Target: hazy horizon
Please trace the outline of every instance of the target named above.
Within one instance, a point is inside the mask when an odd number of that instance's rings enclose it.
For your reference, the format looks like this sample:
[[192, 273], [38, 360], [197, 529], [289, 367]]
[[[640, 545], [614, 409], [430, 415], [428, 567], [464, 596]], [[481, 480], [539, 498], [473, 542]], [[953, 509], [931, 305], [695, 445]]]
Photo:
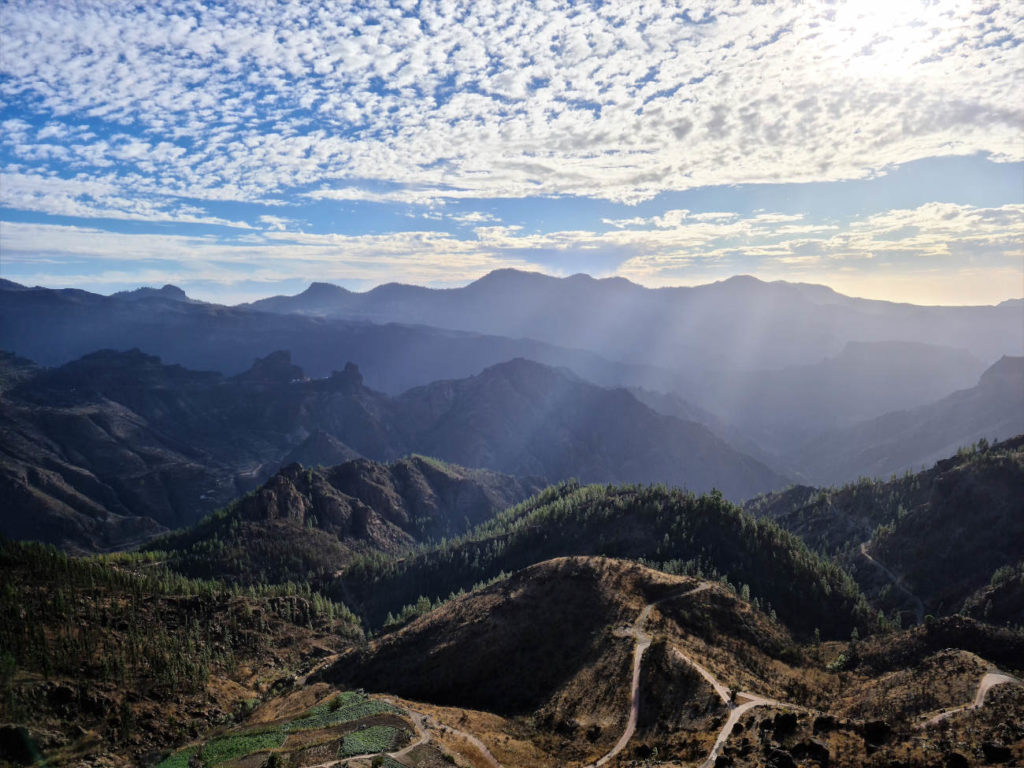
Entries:
[[595, 275], [584, 272], [568, 274], [558, 274], [544, 271], [501, 267], [474, 278], [453, 283], [426, 284], [400, 279], [367, 284], [366, 281], [337, 279], [331, 280], [313, 280], [302, 283], [295, 288], [290, 287], [294, 281], [289, 281], [287, 289], [245, 292], [240, 294], [229, 291], [216, 291], [204, 292], [203, 287], [195, 292], [179, 282], [126, 284], [112, 289], [98, 290], [94, 287], [59, 283], [47, 285], [12, 281], [28, 287], [37, 287], [57, 290], [71, 288], [77, 288], [101, 295], [110, 296], [144, 288], [159, 289], [170, 286], [182, 289], [190, 299], [230, 306], [252, 302], [276, 296], [292, 296], [300, 294], [316, 283], [333, 285], [357, 293], [366, 293], [385, 285], [399, 284], [434, 289], [455, 289], [467, 286], [497, 271], [513, 271], [559, 279], [565, 279], [582, 275], [595, 280], [624, 279], [637, 286], [648, 289], [671, 288], [695, 288], [722, 283], [738, 278], [752, 278], [764, 284], [776, 283], [824, 287], [849, 298], [884, 301], [922, 306], [995, 306], [1007, 301], [1024, 300], [1024, 291], [990, 303], [973, 304], [969, 303], [947, 303], [937, 302], [929, 304], [900, 299], [850, 293], [822, 282], [779, 279], [764, 279], [755, 275], [740, 273], [718, 279], [698, 282], [651, 285], [619, 275]]
[[847, 2], [782, 6], [760, 3], [681, 5], [530, 3], [365, 2], [333, 9], [295, 0], [269, 6], [158, 2], [128, 8], [72, 0], [62, 4], [7, 3], [0, 72], [0, 275], [19, 282], [111, 292], [142, 284], [176, 283], [198, 297], [230, 302], [295, 291], [317, 279], [360, 289], [395, 280], [439, 287], [463, 284], [499, 267], [623, 277], [648, 286], [702, 284], [737, 274], [827, 285], [847, 295], [924, 304], [992, 304], [1024, 294], [1024, 116], [1019, 64], [1023, 35], [1019, 9], [954, 2]]

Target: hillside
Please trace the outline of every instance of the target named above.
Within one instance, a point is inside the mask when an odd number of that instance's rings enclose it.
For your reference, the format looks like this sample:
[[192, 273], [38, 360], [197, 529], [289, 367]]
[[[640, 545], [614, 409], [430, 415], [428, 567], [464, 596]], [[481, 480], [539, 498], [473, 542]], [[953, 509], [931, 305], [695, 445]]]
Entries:
[[[631, 624], [646, 602], [699, 585], [695, 581], [654, 572], [633, 564], [596, 558], [567, 558], [540, 563], [490, 587], [455, 600], [400, 629], [371, 642], [367, 648], [348, 652], [317, 676], [327, 682], [395, 693], [402, 697], [443, 707], [485, 711], [506, 719], [510, 730], [529, 739], [539, 765], [579, 765], [608, 751], [624, 728], [629, 708], [632, 643], [615, 630]], [[708, 714], [697, 719], [701, 723], [724, 709], [706, 682], [701, 692]], [[527, 717], [534, 727], [513, 726], [509, 719]], [[498, 743], [492, 749], [504, 761]]]
[[971, 594], [987, 585], [996, 570], [1015, 567], [1024, 548], [1024, 435], [999, 443], [982, 443], [936, 463], [932, 468], [915, 474], [908, 473], [885, 481], [863, 481], [836, 488], [796, 487], [747, 502], [745, 508], [756, 516], [768, 518], [801, 537], [812, 548], [831, 554], [838, 554], [868, 591], [886, 590], [889, 597], [905, 608], [907, 604], [863, 554], [859, 546], [864, 542], [870, 555], [901, 576], [906, 589], [922, 601], [927, 612], [942, 614], [957, 611]]
[[623, 557], [661, 563], [667, 570], [711, 578], [726, 578], [737, 587], [746, 584], [748, 591], [766, 611], [774, 609], [793, 631], [809, 636], [816, 628], [826, 637], [847, 637], [855, 625], [863, 632], [874, 630], [877, 623], [853, 581], [833, 563], [811, 553], [796, 537], [769, 523], [756, 521], [716, 494], [698, 496], [662, 487], [583, 486], [566, 482], [506, 511], [460, 538], [423, 549], [399, 561], [378, 557], [361, 558], [346, 569], [332, 591], [367, 617], [371, 625], [380, 625], [391, 612], [405, 618], [458, 591], [554, 557], [584, 555]]
[[608, 390], [583, 382], [570, 373], [520, 359], [495, 366], [470, 379], [439, 382], [394, 398], [368, 388], [353, 363], [323, 379], [308, 379], [285, 351], [256, 360], [250, 369], [229, 379], [215, 372], [195, 372], [134, 350], [129, 352], [100, 351], [55, 369], [26, 369], [21, 363], [5, 362], [19, 382], [0, 398], [0, 473], [13, 500], [0, 522], [0, 531], [21, 538], [33, 538], [88, 549], [109, 549], [140, 541], [166, 528], [188, 525], [258, 485], [284, 464], [300, 458], [312, 467], [356, 455], [383, 462], [416, 452], [465, 465], [556, 481], [573, 476], [600, 482], [664, 482], [706, 491], [715, 486], [734, 499], [783, 485], [786, 479], [732, 448], [698, 424], [660, 417], [624, 390]]
[[123, 766], [155, 763], [155, 757], [188, 738], [246, 717], [263, 697], [270, 697], [291, 685], [288, 677], [309, 670], [321, 656], [343, 649], [363, 636], [357, 621], [347, 610], [301, 588], [265, 587], [242, 592], [214, 583], [187, 579], [143, 560], [77, 560], [47, 547], [0, 540], [0, 569], [5, 574], [0, 596], [0, 729], [0, 761], [7, 765], [27, 765], [42, 754], [50, 765], [102, 764]]
[[975, 386], [954, 393], [932, 403], [908, 410], [894, 412], [842, 429], [828, 431], [805, 444], [789, 458], [790, 464], [801, 467], [805, 475], [814, 482], [823, 484], [848, 481], [860, 477], [887, 477], [893, 473], [925, 467], [953, 453], [959, 448], [982, 440], [1005, 439], [1024, 432], [1024, 357], [1004, 357], [985, 371]]
[[356, 555], [377, 552], [400, 556], [421, 543], [459, 534], [540, 490], [535, 481], [461, 467], [414, 455], [386, 465], [362, 459], [327, 468], [305, 469], [296, 464], [288, 465], [259, 488], [188, 529], [159, 537], [145, 547], [158, 553], [167, 566], [188, 576], [236, 580], [245, 583], [307, 581], [333, 574]]
[[[7, 535], [90, 549], [117, 548], [150, 537], [165, 528], [187, 525], [255, 486], [277, 468], [286, 455], [311, 434], [301, 421], [303, 400], [330, 400], [332, 390], [347, 388], [343, 374], [319, 385], [319, 391], [304, 399], [287, 380], [256, 382], [185, 370], [136, 351], [124, 353], [98, 352], [56, 369], [44, 369], [5, 393], [0, 403], [0, 470], [10, 501], [0, 522], [0, 530]], [[378, 446], [366, 418], [357, 434], [370, 449]], [[339, 395], [349, 412], [359, 416], [359, 394]], [[353, 419], [353, 434], [361, 425]]]
[[235, 588], [179, 577], [148, 556], [77, 559], [37, 545], [0, 543], [0, 564], [8, 578], [0, 592], [0, 719], [0, 760], [26, 765], [43, 756], [50, 765], [152, 765], [175, 768], [199, 759], [206, 766], [323, 765], [436, 768], [451, 764], [484, 768], [580, 768], [595, 761], [619, 768], [655, 760], [667, 765], [722, 764], [751, 768], [764, 765], [892, 766], [971, 765], [996, 756], [1005, 763], [1024, 758], [1024, 735], [1014, 725], [1024, 714], [1024, 687], [1017, 683], [1024, 636], [961, 617], [848, 641], [798, 643], [780, 620], [762, 609], [746, 588], [653, 570], [634, 562], [591, 557], [549, 559], [453, 600], [405, 624], [365, 640], [348, 610], [301, 586]]
[[1013, 565], [1005, 565], [997, 569], [992, 575], [988, 583], [980, 588], [965, 601], [962, 612], [977, 619], [993, 623], [1014, 626], [1024, 625], [1024, 559]]
[[634, 482], [678, 485], [700, 492], [717, 488], [731, 499], [743, 499], [766, 487], [779, 487], [786, 480], [755, 459], [737, 452], [703, 425], [657, 414], [626, 390], [607, 390], [531, 361], [518, 359], [485, 370], [478, 376], [455, 382], [439, 382], [406, 392], [396, 400], [408, 427], [416, 433], [414, 450], [470, 466], [484, 466], [519, 475], [540, 475], [552, 481], [575, 477], [584, 482]]
[[763, 766], [866, 766], [964, 764], [1001, 749], [1008, 758], [1024, 753], [1024, 734], [1003, 725], [1024, 712], [1024, 690], [1007, 677], [969, 717], [956, 717], [995, 662], [1019, 667], [1020, 632], [994, 630], [967, 620], [937, 622], [927, 627], [841, 643], [796, 644], [785, 627], [722, 584], [661, 573], [625, 561], [572, 556], [538, 563], [490, 586], [456, 598], [361, 647], [346, 651], [313, 678], [335, 684], [358, 686], [415, 700], [415, 708], [474, 736], [491, 759], [471, 765], [543, 768], [641, 764]]
[[906, 513], [874, 534], [870, 547], [872, 553], [901, 575], [909, 588], [937, 613], [957, 611], [969, 595], [987, 583], [998, 569], [1015, 566], [1024, 550], [1024, 437], [1013, 440], [968, 452], [954, 466], [944, 466], [934, 481], [932, 493], [927, 505], [910, 508]]

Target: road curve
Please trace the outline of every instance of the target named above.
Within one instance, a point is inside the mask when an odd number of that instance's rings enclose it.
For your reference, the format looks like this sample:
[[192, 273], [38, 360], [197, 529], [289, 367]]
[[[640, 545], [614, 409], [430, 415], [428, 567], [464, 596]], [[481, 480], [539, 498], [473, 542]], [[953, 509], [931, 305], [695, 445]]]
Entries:
[[635, 622], [628, 635], [634, 637], [636, 642], [633, 656], [630, 712], [625, 730], [611, 750], [595, 762], [589, 764], [584, 768], [600, 768], [616, 757], [625, 747], [635, 733], [639, 710], [639, 685], [641, 665], [643, 655], [652, 642], [652, 636], [643, 631], [651, 611], [657, 605], [668, 600], [689, 596], [708, 589], [711, 585], [706, 582], [696, 587], [672, 594], [646, 605]]
[[977, 709], [983, 706], [986, 697], [990, 689], [998, 685], [1010, 683], [1021, 683], [1018, 679], [997, 670], [993, 670], [983, 675], [979, 683], [973, 702], [941, 712], [930, 715], [925, 715], [918, 727], [923, 728], [936, 724], [962, 711]]
[[727, 741], [738, 720], [749, 710], [761, 706], [792, 706], [778, 701], [761, 697], [748, 693], [737, 694], [737, 698], [747, 698], [745, 702], [733, 708], [727, 720], [723, 726], [709, 755], [699, 768], [712, 768], [720, 751]]
[[462, 737], [478, 750], [481, 755], [491, 768], [504, 768], [494, 756], [486, 745], [475, 736], [459, 729], [440, 723], [430, 716], [414, 709], [406, 704], [401, 704], [393, 698], [388, 696], [378, 696], [379, 699], [391, 705], [408, 713], [413, 722], [420, 739], [397, 752], [389, 753], [390, 758], [397, 759], [404, 756], [417, 747], [430, 741], [430, 736], [425, 726], [432, 725]]
[[486, 745], [474, 735], [447, 725], [440, 725], [441, 728], [460, 736], [466, 740], [477, 749], [491, 768], [504, 768], [494, 756]]
[[424, 727], [423, 723], [425, 718], [422, 714], [411, 710], [407, 710], [413, 722], [415, 730], [419, 738], [408, 745], [404, 748], [396, 752], [389, 753], [390, 757], [397, 760], [411, 752], [415, 748], [429, 742], [430, 736]]
[[729, 688], [724, 685], [713, 676], [711, 672], [691, 658], [681, 649], [677, 646], [673, 645], [673, 649], [678, 656], [702, 676], [712, 687], [721, 700], [728, 706], [730, 705], [730, 693]]
[[882, 563], [871, 556], [867, 550], [868, 545], [871, 541], [860, 543], [860, 552], [869, 562], [886, 575], [896, 588], [906, 596], [914, 603], [916, 624], [922, 624], [924, 620], [924, 606], [921, 600], [908, 589], [903, 583], [902, 578], [895, 573]]

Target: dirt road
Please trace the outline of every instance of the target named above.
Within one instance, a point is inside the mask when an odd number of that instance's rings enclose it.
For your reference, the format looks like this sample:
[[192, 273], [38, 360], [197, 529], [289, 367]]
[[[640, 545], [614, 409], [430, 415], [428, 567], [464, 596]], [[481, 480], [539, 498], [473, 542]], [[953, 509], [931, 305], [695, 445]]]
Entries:
[[998, 670], [987, 672], [980, 680], [973, 702], [935, 714], [926, 715], [918, 727], [923, 728], [939, 723], [957, 713], [982, 707], [989, 690], [998, 685], [1012, 683], [1020, 683], [1019, 680]]
[[693, 595], [709, 588], [709, 583], [704, 583], [694, 588], [690, 588], [681, 592], [669, 595], [645, 606], [630, 630], [624, 635], [634, 637], [635, 643], [632, 668], [631, 703], [629, 716], [625, 730], [611, 750], [594, 763], [589, 764], [586, 768], [599, 768], [609, 762], [621, 752], [635, 733], [639, 710], [639, 685], [642, 657], [652, 641], [652, 637], [644, 629], [650, 613], [655, 606], [669, 600]]
[[712, 768], [721, 750], [724, 746], [740, 718], [749, 710], [761, 706], [774, 706], [787, 707], [792, 706], [775, 700], [765, 698], [749, 693], [737, 694], [737, 699], [747, 699], [743, 703], [733, 707], [728, 718], [723, 726], [709, 755], [699, 768]]
[[870, 542], [865, 542], [860, 545], [860, 552], [871, 564], [884, 573], [897, 589], [906, 596], [914, 603], [916, 623], [921, 624], [924, 620], [924, 606], [921, 600], [908, 589], [902, 582], [902, 578], [895, 573], [868, 553], [867, 548]]

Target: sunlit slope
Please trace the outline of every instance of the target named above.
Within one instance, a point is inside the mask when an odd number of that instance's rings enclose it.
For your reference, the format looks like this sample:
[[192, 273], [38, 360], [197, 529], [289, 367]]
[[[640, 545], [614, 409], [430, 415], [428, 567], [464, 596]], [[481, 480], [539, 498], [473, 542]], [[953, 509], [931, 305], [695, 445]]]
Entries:
[[774, 610], [795, 631], [809, 635], [817, 628], [825, 636], [847, 637], [855, 625], [863, 632], [875, 626], [876, 620], [851, 578], [835, 564], [810, 552], [798, 538], [768, 522], [756, 521], [717, 495], [696, 496], [662, 487], [580, 486], [573, 483], [548, 489], [536, 497], [501, 514], [462, 537], [423, 550], [400, 561], [378, 558], [359, 559], [343, 573], [335, 588], [377, 624], [423, 595], [432, 601], [496, 576], [554, 557], [573, 555], [599, 555], [669, 561], [673, 569], [696, 575], [727, 578], [737, 587], [746, 584], [749, 592], [766, 611]]

